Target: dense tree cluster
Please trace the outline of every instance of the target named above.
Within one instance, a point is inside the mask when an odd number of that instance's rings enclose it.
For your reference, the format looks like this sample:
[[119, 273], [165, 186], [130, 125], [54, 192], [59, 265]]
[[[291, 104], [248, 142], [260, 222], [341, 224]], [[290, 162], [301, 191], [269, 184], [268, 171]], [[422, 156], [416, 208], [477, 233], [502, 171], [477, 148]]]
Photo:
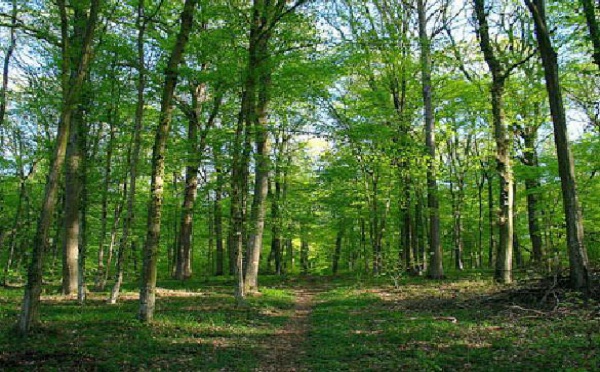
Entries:
[[140, 281], [140, 320], [153, 320], [157, 277], [188, 279], [194, 275], [233, 275], [238, 303], [259, 289], [259, 274], [332, 273], [351, 271], [396, 277], [408, 273], [443, 279], [445, 270], [492, 269], [498, 282], [510, 283], [517, 268], [557, 274], [567, 267], [573, 287], [588, 290], [590, 264], [600, 260], [598, 157], [600, 121], [598, 6], [591, 1], [497, 0], [335, 0], [226, 0], [222, 1], [100, 0], [15, 1], [0, 4], [0, 50], [4, 62], [0, 98], [0, 257], [3, 284], [26, 283], [19, 328], [25, 334], [36, 323], [44, 279], [62, 279], [62, 292], [84, 302], [86, 291], [111, 289], [107, 301], [117, 303], [124, 278]]

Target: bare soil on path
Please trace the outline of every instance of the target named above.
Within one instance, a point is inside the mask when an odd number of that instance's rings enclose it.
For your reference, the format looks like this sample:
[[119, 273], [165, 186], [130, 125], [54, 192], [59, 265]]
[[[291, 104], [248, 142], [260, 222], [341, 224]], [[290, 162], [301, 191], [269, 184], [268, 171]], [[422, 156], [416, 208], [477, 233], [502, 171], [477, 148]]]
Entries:
[[265, 372], [276, 371], [280, 372], [303, 371], [309, 370], [301, 365], [306, 353], [305, 349], [307, 336], [310, 329], [310, 316], [313, 308], [315, 295], [321, 291], [313, 289], [300, 288], [295, 291], [295, 305], [291, 316], [287, 324], [274, 335], [269, 341], [265, 348], [262, 361], [256, 371]]

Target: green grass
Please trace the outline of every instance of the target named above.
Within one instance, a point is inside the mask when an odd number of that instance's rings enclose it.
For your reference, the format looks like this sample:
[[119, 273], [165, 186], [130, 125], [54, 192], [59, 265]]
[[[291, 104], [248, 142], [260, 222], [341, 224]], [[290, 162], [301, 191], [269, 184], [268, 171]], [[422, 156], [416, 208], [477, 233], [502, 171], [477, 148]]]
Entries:
[[311, 349], [307, 360], [311, 370], [395, 370], [418, 371], [526, 371], [549, 370], [591, 371], [600, 369], [600, 322], [597, 305], [589, 304], [584, 307], [567, 303], [560, 305], [555, 311], [547, 312], [508, 303], [498, 303], [486, 300], [502, 289], [484, 281], [432, 282], [418, 280], [413, 283], [406, 282], [400, 289], [364, 286], [342, 288], [322, 294], [312, 316], [313, 329], [310, 335]]
[[124, 298], [118, 305], [107, 305], [104, 300], [106, 294], [93, 294], [84, 306], [57, 297], [44, 300], [42, 310], [43, 326], [26, 339], [18, 339], [11, 330], [17, 317], [20, 290], [0, 290], [0, 370], [97, 370], [110, 371], [133, 370], [251, 370], [256, 366], [265, 340], [286, 323], [293, 306], [293, 296], [281, 289], [265, 289], [262, 296], [249, 299], [249, 307], [239, 309], [234, 306], [231, 287], [219, 283], [201, 288], [195, 283], [160, 282], [155, 321], [150, 326], [142, 324], [134, 318], [139, 305], [134, 292], [123, 292]]
[[[126, 370], [156, 370], [251, 371], [260, 366], [266, 350], [273, 347], [278, 332], [285, 328], [294, 312], [294, 289], [311, 289], [316, 295], [308, 329], [294, 352], [300, 357], [301, 370], [320, 371], [437, 371], [526, 371], [543, 370], [588, 371], [600, 370], [600, 320], [598, 303], [591, 301], [585, 303], [575, 294], [563, 293], [558, 303], [549, 307], [521, 296], [508, 296], [515, 288], [495, 286], [489, 279], [478, 279], [432, 282], [419, 278], [403, 278], [400, 288], [394, 289], [385, 279], [356, 281], [356, 276], [336, 278], [262, 278], [262, 295], [250, 298], [247, 307], [237, 309], [232, 295], [233, 282], [222, 279], [182, 282], [160, 281], [155, 320], [152, 325], [143, 325], [134, 318], [138, 308], [135, 285], [127, 285], [121, 302], [115, 306], [105, 304], [106, 293], [92, 293], [84, 306], [56, 295], [45, 296], [41, 310], [43, 325], [26, 339], [19, 339], [11, 330], [18, 316], [22, 289], [0, 288], [0, 370], [30, 371], [77, 370], [121, 371]], [[55, 293], [57, 287], [48, 287], [46, 293]]]

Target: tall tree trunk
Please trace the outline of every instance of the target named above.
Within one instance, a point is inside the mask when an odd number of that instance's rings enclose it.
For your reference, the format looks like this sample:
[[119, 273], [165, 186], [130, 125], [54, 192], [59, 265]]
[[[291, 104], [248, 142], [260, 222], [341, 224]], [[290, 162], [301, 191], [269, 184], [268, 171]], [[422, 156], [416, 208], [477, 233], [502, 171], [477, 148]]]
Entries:
[[496, 165], [500, 183], [499, 210], [498, 220], [499, 232], [499, 240], [494, 277], [496, 281], [503, 283], [512, 283], [513, 218], [512, 208], [513, 202], [513, 179], [510, 152], [510, 141], [504, 117], [504, 103], [503, 99], [505, 82], [511, 69], [505, 70], [496, 56], [490, 38], [484, 0], [474, 0], [476, 17], [478, 25], [477, 30], [479, 36], [481, 49], [492, 76], [492, 83], [491, 88], [494, 137], [496, 144]]
[[76, 109], [71, 121], [70, 136], [66, 152], [65, 195], [64, 212], [63, 253], [62, 258], [63, 262], [62, 267], [62, 293], [65, 295], [70, 295], [76, 292], [78, 287], [80, 216], [81, 177], [83, 157], [81, 146], [80, 129], [83, 125], [84, 117], [84, 110], [81, 106]]
[[463, 155], [459, 154], [458, 149], [460, 145], [458, 135], [456, 134], [447, 140], [447, 144], [449, 155], [449, 167], [452, 174], [456, 176], [455, 183], [452, 179], [450, 183], [450, 190], [452, 202], [453, 228], [454, 256], [455, 266], [457, 270], [464, 270], [464, 264], [463, 258], [464, 252], [464, 243], [462, 235], [463, 230], [462, 219], [462, 211], [464, 202], [465, 186], [464, 164], [463, 162], [464, 158], [468, 158], [470, 154], [471, 136], [467, 137], [466, 143], [463, 147]]
[[133, 242], [130, 242], [130, 234], [135, 222], [135, 206], [137, 179], [137, 172], [142, 142], [141, 133], [142, 135], [145, 104], [146, 74], [145, 55], [145, 33], [150, 20], [145, 14], [145, 0], [138, 0], [137, 15], [137, 22], [138, 33], [136, 42], [137, 54], [137, 68], [138, 72], [137, 81], [137, 94], [136, 107], [134, 121], [134, 130], [132, 134], [132, 148], [128, 154], [128, 162], [129, 186], [127, 186], [127, 176], [123, 181], [123, 191], [126, 198], [126, 210], [121, 238], [119, 239], [115, 277], [115, 281], [111, 290], [111, 293], [107, 301], [110, 304], [115, 304], [119, 296], [121, 287], [123, 280], [127, 253], [130, 243], [133, 247]]
[[[75, 22], [84, 22], [85, 28], [78, 50], [71, 50], [69, 30], [69, 19], [67, 13], [67, 8], [64, 0], [57, 0], [61, 20], [62, 54], [62, 87], [63, 101], [57, 133], [56, 142], [49, 170], [40, 216], [33, 243], [30, 266], [28, 272], [28, 279], [24, 294], [21, 312], [17, 328], [19, 332], [24, 335], [28, 334], [33, 324], [38, 321], [44, 259], [49, 246], [49, 233], [56, 206], [60, 174], [65, 160], [66, 150], [73, 113], [79, 103], [83, 85], [86, 79], [92, 58], [92, 52], [95, 32], [99, 16], [100, 0], [91, 0], [88, 13], [84, 20], [75, 20]], [[72, 56], [78, 57], [70, 61]], [[71, 63], [76, 63], [72, 67]]]
[[186, 0], [181, 15], [181, 27], [170, 55], [165, 72], [165, 79], [162, 91], [160, 115], [153, 148], [151, 186], [151, 192], [148, 212], [146, 240], [143, 249], [143, 258], [142, 277], [140, 291], [140, 298], [139, 319], [143, 322], [152, 322], [154, 314], [158, 248], [160, 236], [165, 168], [165, 151], [172, 115], [172, 104], [174, 91], [177, 83], [179, 65], [183, 58], [184, 49], [189, 39], [189, 35], [193, 27], [193, 17], [198, 0]]
[[107, 269], [104, 261], [105, 249], [108, 221], [108, 197], [112, 174], [111, 165], [114, 145], [116, 128], [113, 117], [114, 113], [112, 108], [109, 112], [109, 140], [108, 140], [105, 166], [104, 173], [104, 181], [102, 190], [101, 211], [101, 225], [97, 261], [97, 271], [95, 281], [95, 289], [103, 292], [105, 284], [105, 273]]
[[567, 247], [569, 256], [571, 285], [576, 289], [590, 290], [589, 263], [586, 248], [584, 244], [584, 233], [581, 212], [577, 195], [574, 165], [568, 138], [565, 108], [563, 102], [558, 69], [557, 54], [552, 45], [546, 21], [545, 0], [524, 0], [531, 13], [534, 21], [539, 50], [542, 60], [549, 102], [554, 129], [554, 136], [559, 168], [567, 235]]
[[[110, 239], [107, 251], [107, 257], [105, 267], [104, 274], [99, 284], [99, 288], [103, 290], [110, 274], [110, 270], [113, 260], [113, 254], [117, 235], [118, 227], [120, 223], [121, 214], [124, 207], [124, 198], [115, 206], [115, 210], [113, 216], [113, 223], [111, 228]], [[127, 192], [124, 190], [124, 194]]]
[[247, 70], [246, 91], [250, 99], [247, 106], [245, 121], [248, 128], [252, 127], [255, 137], [256, 150], [255, 157], [255, 177], [254, 192], [251, 210], [246, 266], [244, 282], [246, 292], [258, 292], [258, 274], [263, 241], [267, 203], [268, 186], [270, 169], [270, 140], [268, 126], [268, 106], [270, 102], [270, 95], [272, 75], [272, 69], [269, 48], [269, 43], [275, 27], [282, 17], [309, 0], [298, 0], [289, 7], [285, 7], [291, 1], [285, 0], [253, 0], [249, 45], [249, 53]]
[[9, 44], [3, 61], [2, 84], [0, 88], [0, 139], [3, 130], [8, 100], [7, 96], [10, 62], [16, 46], [16, 37], [17, 17], [18, 11], [17, 4], [17, 0], [12, 0], [11, 24], [9, 34]]
[[600, 68], [600, 32], [596, 16], [597, 5], [595, 6], [593, 0], [580, 0], [582, 5], [587, 24], [590, 37], [593, 47], [593, 59], [598, 68]]
[[335, 246], [332, 263], [332, 269], [333, 275], [337, 275], [339, 268], [339, 264], [341, 256], [342, 246], [345, 228], [344, 224], [346, 222], [342, 220], [336, 234]]
[[309, 245], [308, 238], [306, 233], [302, 233], [301, 236], [300, 260], [303, 275], [307, 275], [308, 274], [309, 266]]
[[422, 91], [425, 115], [425, 127], [426, 145], [428, 154], [427, 163], [427, 201], [430, 224], [429, 239], [429, 244], [431, 255], [431, 261], [429, 265], [429, 277], [436, 279], [440, 279], [444, 277], [443, 261], [443, 252], [440, 237], [440, 227], [439, 206], [435, 158], [436, 160], [435, 123], [432, 99], [431, 68], [431, 44], [427, 29], [427, 19], [425, 5], [425, 0], [417, 0], [417, 8], [419, 23], [419, 42], [421, 51], [420, 56]]
[[269, 10], [258, 8], [267, 5], [258, 0], [254, 2], [252, 30], [250, 37], [248, 75], [248, 91], [253, 92], [256, 88], [257, 98], [255, 107], [249, 107], [247, 112], [246, 125], [254, 127], [256, 148], [255, 163], [255, 179], [253, 199], [250, 218], [250, 225], [247, 254], [247, 266], [245, 276], [246, 293], [258, 292], [258, 273], [263, 242], [270, 166], [270, 141], [268, 127], [268, 106], [270, 99], [271, 72], [266, 64], [268, 60], [268, 45], [270, 37], [270, 32], [262, 32], [264, 26], [270, 29], [271, 25], [265, 23], [268, 15], [263, 13]]
[[[523, 260], [521, 248], [520, 243], [518, 238], [518, 234], [513, 234], [513, 248], [515, 264], [519, 268], [523, 266]], [[517, 202], [516, 198], [517, 192], [517, 182], [513, 182], [513, 204], [512, 208], [514, 225], [517, 226], [517, 208], [516, 210]]]
[[204, 128], [202, 128], [201, 121], [202, 109], [207, 100], [206, 84], [202, 84], [195, 86], [191, 86], [192, 106], [184, 110], [188, 119], [188, 139], [190, 148], [188, 155], [190, 163], [186, 168], [186, 182], [184, 199], [182, 207], [179, 235], [177, 240], [175, 277], [179, 280], [184, 280], [190, 278], [192, 274], [192, 244], [192, 232], [193, 212], [195, 201], [197, 196], [198, 178], [199, 169], [204, 158], [204, 154], [206, 147], [207, 136], [213, 126], [219, 110], [222, 100], [222, 93], [217, 90], [214, 100], [214, 104]]
[[424, 211], [423, 195], [421, 192], [417, 192], [415, 207], [415, 218], [416, 222], [415, 226], [416, 234], [416, 239], [417, 241], [415, 245], [416, 248], [414, 252], [415, 270], [415, 274], [419, 275], [423, 275], [425, 269], [426, 259], [426, 224], [423, 222], [426, 217]]
[[282, 132], [276, 140], [276, 159], [274, 179], [274, 188], [271, 209], [271, 236], [272, 234], [271, 249], [272, 255], [275, 262], [275, 273], [280, 276], [283, 272], [283, 250], [284, 240], [283, 235], [284, 223], [282, 210], [286, 195], [285, 191], [287, 179], [286, 175], [287, 169], [286, 163], [289, 156], [288, 151], [288, 146], [289, 136]]
[[247, 189], [248, 165], [248, 161], [250, 150], [249, 139], [247, 133], [244, 129], [244, 118], [246, 105], [250, 105], [248, 91], [242, 91], [241, 107], [237, 122], [233, 146], [233, 152], [231, 172], [230, 213], [230, 227], [228, 241], [230, 264], [230, 273], [233, 274], [236, 281], [235, 296], [237, 306], [244, 306], [246, 297], [244, 281], [243, 266], [243, 247], [245, 231]]
[[199, 164], [201, 160], [195, 158], [201, 158], [204, 149], [199, 146], [199, 137], [198, 133], [200, 124], [200, 118], [202, 106], [206, 100], [206, 84], [202, 84], [197, 87], [191, 87], [192, 99], [192, 107], [188, 116], [188, 164], [186, 168], [184, 200], [182, 207], [180, 226], [175, 253], [175, 278], [179, 280], [185, 280], [190, 278], [192, 274], [191, 256], [192, 240], [193, 209], [197, 195]]
[[[532, 246], [532, 261], [537, 265], [542, 264], [543, 254], [543, 249], [542, 234], [539, 217], [540, 210], [538, 205], [540, 182], [537, 175], [526, 175], [525, 180], [526, 195], [527, 201], [528, 223], [529, 234]], [[537, 128], [532, 127], [522, 131], [521, 136], [523, 139], [525, 148], [522, 161], [525, 166], [535, 169], [539, 166], [539, 162], [535, 148], [535, 144], [537, 135]]]
[[403, 205], [401, 206], [402, 212], [402, 249], [403, 254], [404, 266], [406, 270], [411, 270], [414, 260], [412, 254], [412, 249], [413, 241], [412, 243], [414, 225], [412, 216], [411, 211], [412, 200], [409, 187], [408, 188], [409, 182], [405, 182], [405, 189], [403, 193]]
[[[283, 246], [281, 218], [280, 211], [280, 191], [281, 185], [276, 179], [275, 184], [275, 190], [271, 207], [271, 220], [272, 218], [271, 232], [272, 237], [271, 244], [271, 255], [275, 263], [275, 273], [280, 276], [282, 272], [282, 246]], [[277, 180], [277, 173], [275, 177]]]
[[87, 217], [88, 195], [87, 179], [88, 149], [88, 141], [86, 140], [85, 133], [86, 129], [84, 125], [80, 125], [78, 129], [80, 132], [80, 150], [82, 155], [81, 159], [80, 174], [80, 195], [81, 201], [79, 210], [80, 216], [80, 227], [78, 247], [79, 248], [78, 257], [77, 295], [78, 303], [82, 305], [85, 302], [87, 289], [86, 284], [86, 265], [87, 243]]
[[217, 174], [214, 206], [213, 210], [214, 214], [214, 232], [216, 244], [216, 266], [215, 275], [218, 276], [224, 275], [224, 266], [225, 256], [223, 241], [223, 218], [222, 214], [223, 182], [223, 172], [220, 165], [219, 154], [217, 154], [215, 149], [213, 149], [215, 169], [215, 173]]
[[294, 252], [293, 240], [289, 237], [285, 239], [286, 260], [285, 259], [286, 266], [285, 264], [286, 273], [293, 273], [295, 265]]
[[29, 219], [27, 216], [29, 208], [29, 200], [27, 186], [28, 179], [32, 177], [35, 171], [36, 164], [33, 165], [28, 175], [25, 175], [21, 158], [24, 154], [23, 147], [23, 140], [19, 129], [16, 129], [13, 137], [15, 138], [15, 148], [19, 148], [17, 160], [18, 174], [20, 183], [16, 209], [11, 230], [1, 232], [0, 249], [3, 245], [3, 240], [10, 234], [10, 239], [8, 243], [8, 254], [4, 269], [3, 280], [3, 285], [6, 286], [8, 282], [8, 274], [13, 262], [16, 249], [19, 242], [19, 236], [25, 229], [23, 228]]
[[495, 207], [493, 189], [493, 178], [492, 174], [486, 172], [487, 185], [488, 207], [488, 220], [489, 236], [488, 259], [488, 267], [493, 267], [495, 261], [496, 243], [495, 232], [496, 228], [495, 215]]
[[481, 269], [483, 262], [483, 234], [484, 228], [483, 198], [483, 191], [484, 187], [485, 179], [482, 174], [481, 179], [477, 179], [478, 204], [478, 227], [477, 250], [477, 267]]

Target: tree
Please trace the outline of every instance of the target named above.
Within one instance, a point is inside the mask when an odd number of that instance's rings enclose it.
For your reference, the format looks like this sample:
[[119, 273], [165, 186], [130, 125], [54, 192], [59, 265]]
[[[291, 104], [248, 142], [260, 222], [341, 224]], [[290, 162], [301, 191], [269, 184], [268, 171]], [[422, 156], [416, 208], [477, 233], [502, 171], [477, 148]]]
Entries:
[[0, 88], [0, 131], [4, 131], [4, 124], [6, 113], [8, 99], [7, 98], [9, 74], [10, 62], [16, 46], [16, 38], [17, 18], [18, 12], [17, 1], [13, 0], [12, 3], [9, 43], [4, 57], [2, 75], [2, 84]]
[[[509, 64], [502, 63], [502, 57], [498, 56], [490, 38], [490, 28], [488, 22], [487, 12], [485, 8], [485, 0], [474, 0], [474, 8], [477, 21], [477, 33], [484, 58], [492, 76], [492, 82], [490, 88], [492, 103], [492, 111], [494, 134], [496, 145], [496, 162], [500, 185], [500, 192], [499, 201], [500, 211], [498, 216], [499, 238], [495, 270], [495, 280], [506, 284], [512, 282], [513, 223], [513, 175], [511, 157], [511, 142], [510, 133], [507, 129], [505, 121], [504, 105], [505, 83], [513, 71], [529, 57], [522, 58], [516, 62]], [[522, 46], [520, 52], [528, 52]]]
[[181, 25], [174, 45], [171, 51], [165, 72], [161, 98], [161, 106], [158, 125], [153, 148], [151, 186], [147, 225], [147, 235], [143, 250], [143, 257], [142, 278], [140, 292], [140, 298], [139, 319], [143, 322], [152, 322], [154, 313], [157, 270], [157, 258], [161, 224], [163, 194], [164, 190], [165, 158], [165, 148], [172, 117], [174, 91], [177, 84], [178, 74], [178, 68], [184, 56], [184, 50], [193, 27], [194, 14], [198, 0], [186, 0], [180, 16]]
[[429, 245], [431, 254], [431, 261], [429, 265], [429, 277], [436, 279], [444, 278], [443, 263], [443, 253], [440, 238], [440, 229], [439, 206], [436, 173], [436, 161], [435, 122], [433, 113], [432, 96], [431, 71], [431, 51], [430, 40], [427, 29], [427, 18], [424, 0], [417, 0], [417, 8], [419, 23], [419, 40], [421, 52], [420, 56], [421, 68], [422, 89], [424, 112], [426, 145], [428, 154], [427, 171], [427, 204], [428, 208], [430, 229], [429, 234]]
[[300, 6], [310, 0], [298, 0], [289, 6], [288, 1], [279, 0], [274, 3], [263, 0], [253, 0], [248, 52], [247, 77], [244, 88], [246, 100], [244, 118], [246, 126], [252, 130], [256, 147], [255, 158], [255, 173], [254, 190], [249, 222], [250, 223], [244, 283], [246, 293], [258, 291], [258, 273], [263, 242], [267, 204], [268, 184], [270, 169], [270, 153], [271, 143], [268, 127], [268, 106], [271, 100], [271, 89], [273, 69], [270, 58], [271, 54], [269, 44], [276, 28], [283, 17], [292, 13]]
[[[71, 16], [64, 0], [58, 0], [57, 5], [60, 16], [62, 69], [61, 74], [61, 83], [63, 99], [55, 146], [44, 194], [42, 209], [33, 243], [31, 261], [28, 272], [28, 279], [17, 330], [24, 335], [28, 333], [33, 325], [38, 320], [44, 258], [45, 254], [48, 250], [50, 228], [57, 200], [60, 172], [65, 160], [66, 149], [73, 115], [80, 101], [84, 83], [86, 79], [93, 56], [93, 49], [100, 10], [102, 4], [101, 0], [92, 0], [87, 8], [78, 3], [75, 13]], [[85, 30], [79, 43], [72, 43], [73, 38], [80, 38], [72, 33], [81, 25], [85, 25]]]
[[127, 157], [127, 170], [129, 177], [129, 183], [126, 176], [123, 182], [123, 188], [126, 195], [126, 210], [125, 217], [123, 221], [123, 231], [118, 245], [117, 262], [115, 275], [115, 279], [108, 302], [114, 305], [118, 298], [123, 280], [126, 256], [130, 242], [131, 231], [133, 227], [135, 219], [135, 205], [137, 185], [138, 166], [142, 142], [141, 135], [142, 135], [146, 98], [147, 72], [145, 54], [145, 37], [148, 26], [160, 9], [158, 5], [153, 15], [146, 16], [146, 9], [145, 0], [138, 0], [136, 21], [137, 31], [136, 45], [137, 57], [136, 63], [137, 71], [137, 78], [136, 85], [137, 97], [135, 109], [134, 124], [134, 129], [132, 135], [133, 143], [133, 147], [129, 149]]
[[596, 17], [596, 7], [592, 0], [580, 0], [586, 20], [590, 37], [593, 47], [593, 60], [599, 69], [600, 67], [600, 31]]
[[567, 245], [570, 267], [570, 278], [571, 284], [574, 288], [586, 290], [590, 290], [589, 264], [586, 248], [584, 244], [584, 233], [576, 186], [574, 163], [568, 139], [566, 117], [558, 71], [558, 57], [551, 40], [546, 17], [545, 0], [524, 0], [529, 9], [535, 26], [535, 32], [540, 55], [542, 60], [550, 109], [554, 128], [554, 137], [559, 167], [564, 212], [566, 225]]
[[180, 106], [183, 110], [188, 119], [188, 136], [189, 154], [188, 152], [189, 163], [186, 168], [185, 185], [185, 190], [179, 234], [177, 241], [175, 278], [182, 280], [190, 278], [192, 274], [191, 263], [191, 254], [192, 226], [194, 205], [197, 194], [198, 178], [198, 174], [201, 161], [206, 148], [206, 141], [209, 130], [213, 127], [216, 118], [222, 101], [223, 96], [218, 86], [214, 94], [213, 105], [205, 125], [201, 124], [202, 107], [208, 99], [206, 84], [202, 83], [200, 84], [191, 84], [190, 89], [190, 94], [192, 98], [192, 102], [191, 106], [180, 102]]

